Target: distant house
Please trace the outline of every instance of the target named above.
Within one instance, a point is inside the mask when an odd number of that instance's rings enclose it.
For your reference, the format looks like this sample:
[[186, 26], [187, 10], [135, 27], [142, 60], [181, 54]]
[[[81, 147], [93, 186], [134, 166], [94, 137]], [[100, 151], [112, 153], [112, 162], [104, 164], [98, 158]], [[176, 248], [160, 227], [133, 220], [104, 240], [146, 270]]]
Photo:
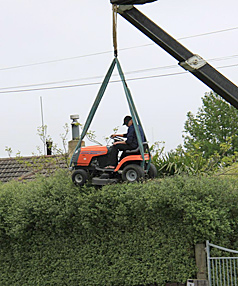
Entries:
[[0, 182], [8, 182], [12, 180], [22, 181], [25, 180], [33, 180], [36, 176], [38, 174], [49, 176], [49, 175], [54, 173], [58, 169], [68, 169], [67, 159], [65, 156], [59, 155], [51, 155], [49, 156], [38, 156], [24, 157], [8, 158], [4, 158], [0, 159]]
[[[71, 124], [72, 128], [72, 140], [68, 142], [68, 154], [56, 155], [51, 155], [52, 141], [48, 146], [46, 141], [47, 149], [47, 155], [43, 156], [16, 157], [14, 158], [0, 158], [0, 182], [8, 182], [12, 180], [22, 181], [28, 180], [32, 180], [39, 174], [48, 176], [52, 174], [58, 169], [68, 169], [69, 165], [69, 159], [73, 155], [76, 145], [77, 147], [79, 136], [80, 136], [79, 129], [79, 125], [77, 119], [80, 117], [77, 115], [71, 115], [69, 119], [73, 120]], [[84, 142], [81, 143], [84, 145]]]

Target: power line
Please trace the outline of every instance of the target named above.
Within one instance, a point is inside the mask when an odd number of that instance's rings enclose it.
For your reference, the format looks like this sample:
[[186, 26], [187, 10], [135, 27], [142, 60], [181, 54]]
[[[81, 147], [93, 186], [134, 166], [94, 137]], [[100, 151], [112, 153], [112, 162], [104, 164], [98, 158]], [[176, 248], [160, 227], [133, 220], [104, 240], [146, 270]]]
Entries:
[[[19, 88], [30, 87], [37, 86], [50, 85], [62, 83], [79, 81], [86, 80], [90, 80], [94, 79], [103, 78], [103, 76], [93, 76], [95, 77], [79, 78], [75, 79], [58, 81], [50, 82], [35, 84], [23, 85], [11, 87], [6, 87], [0, 88], [0, 90], [5, 90]], [[131, 74], [143, 72], [155, 70], [170, 68], [176, 68], [179, 66], [177, 65], [172, 65], [168, 66], [158, 67], [144, 69], [127, 72], [124, 74]], [[118, 75], [113, 74], [112, 76], [114, 77]]]
[[[56, 89], [60, 89], [69, 88], [86, 86], [99, 85], [102, 83], [100, 82], [96, 82], [92, 83], [88, 83], [71, 85], [63, 86], [51, 87], [47, 87], [31, 89], [14, 90], [10, 91], [1, 91], [0, 94], [5, 93], [25, 92], [32, 91], [49, 90]], [[127, 81], [133, 81], [138, 79], [138, 80], [151, 78], [158, 77], [170, 76], [179, 74], [183, 74], [187, 72], [181, 72], [179, 73], [173, 73], [161, 75], [156, 76], [152, 76], [136, 78], [127, 79]], [[121, 82], [121, 80], [113, 80], [108, 83], [116, 83]]]
[[103, 51], [105, 52], [100, 52], [89, 54], [78, 56], [71, 57], [59, 59], [47, 61], [40, 62], [28, 64], [21, 65], [8, 67], [4, 68], [0, 68], [0, 71], [3, 70], [15, 69], [20, 68], [33, 66], [38, 65], [40, 65], [52, 63], [63, 61], [72, 60], [76, 59], [81, 58], [89, 57], [99, 55], [110, 53], [112, 53], [112, 51]]
[[238, 64], [232, 64], [234, 65], [228, 65], [219, 67], [217, 67], [221, 69], [224, 68], [233, 67], [238, 66]]
[[[2, 68], [0, 68], [0, 71], [28, 67], [39, 65], [47, 64], [65, 61], [88, 57], [95, 56], [112, 53], [112, 51], [102, 51], [104, 52], [99, 52], [88, 54], [77, 56], [64, 58], [60, 59], [45, 61], [28, 64], [13, 66]], [[186, 39], [193, 38], [210, 35], [220, 33], [226, 32], [238, 29], [238, 27], [232, 27], [234, 28], [229, 28], [215, 31], [204, 33], [178, 38], [178, 40], [182, 40]], [[149, 44], [139, 45], [136, 46], [123, 48], [119, 49], [119, 51], [123, 51], [133, 49], [155, 45], [152, 43]]]
[[[8, 91], [0, 91], [0, 94], [17, 93], [21, 92], [38, 91], [46, 90], [61, 89], [78, 87], [89, 86], [97, 85], [101, 85], [101, 82], [95, 82], [93, 83], [87, 83], [71, 85], [62, 86], [52, 87], [48, 87], [29, 89], [24, 89]], [[184, 74], [188, 74], [187, 70], [182, 72], [158, 75], [146, 76], [142, 77], [132, 78], [127, 79], [127, 82], [130, 81], [140, 80], [157, 78], [164, 77], [179, 75]], [[234, 64], [232, 65], [223, 66], [216, 68], [219, 69], [238, 66], [238, 64]], [[121, 82], [121, 80], [113, 80], [108, 83], [116, 83]]]
[[234, 30], [238, 29], [238, 27], [232, 27], [234, 28], [229, 28], [215, 31], [204, 33], [190, 36], [179, 38], [177, 39], [180, 40], [191, 38], [197, 37], [210, 35], [213, 34], [221, 33]]
[[[79, 81], [85, 80], [100, 79], [104, 77], [102, 76], [93, 76], [95, 77], [90, 77], [82, 78], [67, 80], [58, 81], [50, 82], [35, 84], [23, 85], [11, 87], [6, 87], [0, 88], [0, 90], [7, 90], [11, 89], [22, 88], [38, 86], [51, 85], [63, 83]], [[179, 66], [177, 65], [167, 65], [169, 66], [156, 67], [144, 69], [137, 70], [131, 71], [125, 73], [126, 75], [138, 73], [151, 71], [156, 70], [162, 70], [166, 69], [179, 68]], [[210, 62], [225, 60], [229, 59], [238, 58], [238, 55], [234, 55], [230, 56], [216, 58], [214, 58], [207, 60]], [[112, 76], [116, 76], [118, 75], [114, 75]]]

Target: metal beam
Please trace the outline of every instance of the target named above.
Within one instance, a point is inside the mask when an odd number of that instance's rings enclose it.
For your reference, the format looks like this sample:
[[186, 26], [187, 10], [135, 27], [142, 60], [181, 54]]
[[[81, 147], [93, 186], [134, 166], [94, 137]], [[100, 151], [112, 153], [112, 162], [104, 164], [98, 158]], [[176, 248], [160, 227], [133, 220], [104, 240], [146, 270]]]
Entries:
[[125, 6], [123, 5], [118, 7], [118, 13], [152, 40], [166, 51], [177, 60], [182, 67], [190, 72], [213, 90], [220, 95], [227, 101], [231, 104], [238, 109], [238, 87], [215, 69], [199, 56], [194, 54], [182, 45], [147, 17], [132, 5]]

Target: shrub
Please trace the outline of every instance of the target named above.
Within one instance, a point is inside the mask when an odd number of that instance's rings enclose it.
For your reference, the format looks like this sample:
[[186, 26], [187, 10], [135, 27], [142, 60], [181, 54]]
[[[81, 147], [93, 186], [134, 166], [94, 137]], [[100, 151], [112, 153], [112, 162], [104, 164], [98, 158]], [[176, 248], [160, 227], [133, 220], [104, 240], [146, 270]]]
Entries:
[[0, 240], [1, 244], [0, 257], [0, 285], [110, 285], [150, 285], [154, 283], [162, 285], [169, 281], [185, 282], [189, 278], [196, 278], [196, 269], [194, 257], [194, 245], [198, 242], [204, 242], [207, 238], [214, 243], [223, 245], [230, 248], [237, 247], [238, 204], [237, 183], [236, 179], [225, 180], [204, 177], [200, 178], [179, 176], [158, 181], [150, 181], [146, 183], [130, 184], [119, 184], [98, 189], [92, 188], [76, 188], [67, 173], [62, 171], [50, 178], [40, 178], [34, 182], [24, 184], [15, 182], [6, 184], [0, 186]]

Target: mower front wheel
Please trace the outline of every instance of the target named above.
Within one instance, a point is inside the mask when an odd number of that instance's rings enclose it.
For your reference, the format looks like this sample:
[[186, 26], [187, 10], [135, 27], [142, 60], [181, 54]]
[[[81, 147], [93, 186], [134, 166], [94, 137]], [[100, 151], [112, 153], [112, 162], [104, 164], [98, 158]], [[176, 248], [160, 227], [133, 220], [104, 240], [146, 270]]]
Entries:
[[73, 183], [77, 186], [83, 186], [87, 180], [88, 178], [88, 174], [85, 170], [81, 169], [79, 170], [74, 171], [72, 175], [72, 179]]
[[130, 164], [132, 165], [128, 165], [123, 169], [122, 174], [122, 179], [123, 181], [132, 182], [137, 182], [143, 179], [144, 179], [145, 175], [143, 168], [141, 166], [134, 164]]

